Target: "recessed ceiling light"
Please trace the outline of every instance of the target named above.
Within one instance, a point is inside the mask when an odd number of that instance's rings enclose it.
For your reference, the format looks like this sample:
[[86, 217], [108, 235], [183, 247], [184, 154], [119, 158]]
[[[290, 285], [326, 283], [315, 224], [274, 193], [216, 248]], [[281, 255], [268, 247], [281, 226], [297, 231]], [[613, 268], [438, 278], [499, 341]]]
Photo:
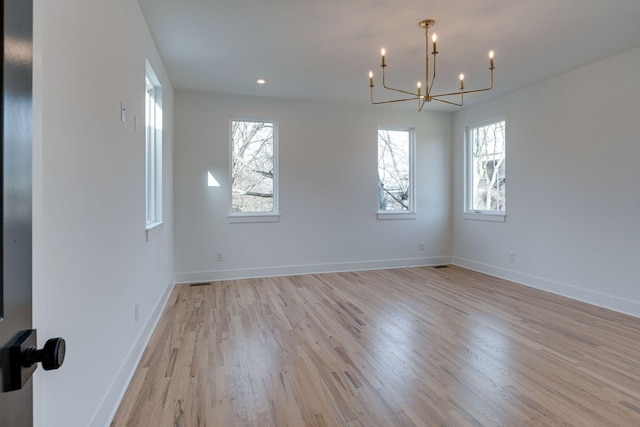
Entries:
[[264, 85], [266, 82], [267, 81], [263, 78], [258, 78], [257, 80], [257, 84], [262, 85]]

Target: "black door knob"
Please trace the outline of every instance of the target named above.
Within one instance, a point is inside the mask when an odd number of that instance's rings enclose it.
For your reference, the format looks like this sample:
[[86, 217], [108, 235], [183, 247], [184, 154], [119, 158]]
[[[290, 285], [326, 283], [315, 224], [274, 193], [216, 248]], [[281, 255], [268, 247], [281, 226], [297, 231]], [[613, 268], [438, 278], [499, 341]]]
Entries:
[[64, 361], [66, 346], [64, 338], [52, 338], [47, 341], [42, 349], [38, 350], [37, 348], [32, 346], [27, 348], [22, 355], [22, 365], [25, 367], [29, 367], [34, 365], [37, 363], [42, 363], [43, 370], [54, 370], [60, 368]]
[[[19, 390], [23, 388], [37, 368], [37, 363], [42, 363], [43, 369], [48, 370], [52, 370], [60, 368], [64, 361], [66, 349], [66, 344], [64, 339], [60, 338], [49, 339], [41, 350], [37, 350], [37, 333], [35, 329], [23, 330], [17, 337], [14, 342], [9, 348], [9, 366], [8, 373], [9, 380], [4, 388], [0, 388], [0, 392], [5, 391]], [[2, 382], [2, 375], [5, 372], [0, 372], [0, 382]]]

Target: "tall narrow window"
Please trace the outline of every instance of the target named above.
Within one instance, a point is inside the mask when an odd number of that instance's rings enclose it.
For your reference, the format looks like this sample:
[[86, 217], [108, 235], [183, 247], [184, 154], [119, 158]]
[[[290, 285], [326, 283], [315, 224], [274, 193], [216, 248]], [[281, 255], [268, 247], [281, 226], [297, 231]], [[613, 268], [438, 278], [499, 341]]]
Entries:
[[397, 213], [414, 212], [414, 171], [413, 162], [415, 141], [413, 129], [378, 129], [378, 212]]
[[278, 129], [276, 120], [233, 118], [231, 119], [231, 216], [247, 216], [278, 215], [277, 180], [277, 141]]
[[466, 148], [466, 213], [477, 214], [499, 215], [504, 216], [506, 209], [506, 156], [505, 119], [498, 119], [467, 129]]
[[145, 123], [145, 135], [146, 139], [145, 150], [146, 192], [146, 228], [150, 229], [162, 223], [162, 89], [155, 74], [147, 62], [146, 82]]

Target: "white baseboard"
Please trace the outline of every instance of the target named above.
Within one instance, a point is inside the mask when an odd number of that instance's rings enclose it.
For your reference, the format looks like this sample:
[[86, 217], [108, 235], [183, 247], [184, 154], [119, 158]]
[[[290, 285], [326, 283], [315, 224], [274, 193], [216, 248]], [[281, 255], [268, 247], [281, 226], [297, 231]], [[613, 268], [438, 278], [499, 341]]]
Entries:
[[109, 427], [116, 412], [141, 359], [145, 349], [154, 331], [167, 303], [169, 297], [175, 285], [175, 278], [172, 276], [163, 293], [152, 311], [150, 316], [133, 345], [131, 349], [94, 416], [90, 424], [93, 427]]
[[429, 266], [445, 264], [451, 264], [451, 256], [432, 257], [404, 259], [350, 262], [319, 264], [284, 266], [241, 269], [176, 273], [176, 284], [245, 279], [254, 278], [310, 274], [384, 269]]
[[539, 277], [487, 264], [482, 263], [459, 257], [453, 257], [452, 264], [514, 282], [523, 285], [567, 297], [576, 300], [622, 313], [640, 318], [640, 302], [627, 300], [614, 296]]

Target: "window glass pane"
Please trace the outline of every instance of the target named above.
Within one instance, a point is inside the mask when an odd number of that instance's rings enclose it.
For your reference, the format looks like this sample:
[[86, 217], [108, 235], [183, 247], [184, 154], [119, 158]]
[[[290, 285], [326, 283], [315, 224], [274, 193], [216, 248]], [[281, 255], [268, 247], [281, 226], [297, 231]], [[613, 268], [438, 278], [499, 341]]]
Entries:
[[265, 121], [248, 121], [232, 120], [232, 212], [274, 212], [274, 138], [275, 122]]
[[411, 152], [412, 130], [398, 130], [378, 129], [378, 174], [379, 178], [378, 187], [379, 210], [412, 210], [411, 201]]
[[155, 184], [154, 174], [155, 164], [154, 148], [155, 128], [155, 108], [154, 89], [147, 77], [146, 82], [145, 135], [146, 141], [145, 148], [146, 194], [146, 219], [147, 223], [154, 222], [155, 218], [154, 212], [155, 204], [154, 198], [155, 192], [154, 186]]
[[145, 190], [146, 222], [148, 227], [162, 222], [162, 88], [148, 62], [145, 83]]
[[472, 128], [470, 137], [472, 161], [471, 182], [472, 191], [471, 195], [472, 209], [484, 211], [506, 211], [506, 181], [505, 120], [483, 126]]

